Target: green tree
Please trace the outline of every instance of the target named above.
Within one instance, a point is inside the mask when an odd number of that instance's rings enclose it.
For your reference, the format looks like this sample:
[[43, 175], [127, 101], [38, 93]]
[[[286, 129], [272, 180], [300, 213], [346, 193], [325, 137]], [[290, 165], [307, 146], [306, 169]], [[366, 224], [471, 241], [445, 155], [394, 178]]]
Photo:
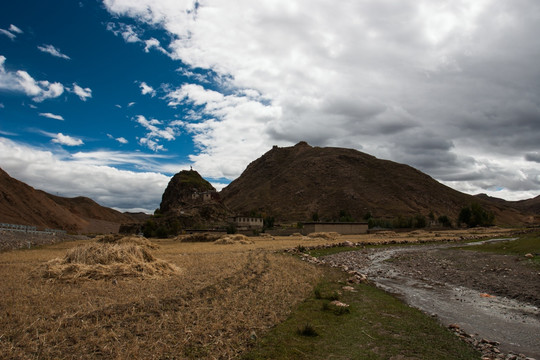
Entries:
[[160, 238], [167, 238], [168, 236], [168, 230], [166, 226], [162, 225], [158, 227], [155, 232], [155, 237]]
[[368, 211], [363, 217], [363, 219], [367, 221], [372, 218], [372, 216], [371, 212]]
[[339, 222], [354, 222], [354, 219], [348, 211], [344, 210], [340, 210], [339, 215]]
[[459, 214], [458, 217], [458, 225], [465, 224], [469, 225], [471, 222], [472, 214], [471, 210], [469, 206], [466, 206], [461, 209]]
[[227, 235], [228, 234], [236, 234], [237, 230], [237, 229], [235, 225], [235, 224], [230, 223], [232, 224], [229, 224], [226, 228]]
[[275, 218], [271, 216], [265, 216], [267, 217], [263, 218], [263, 229], [273, 229], [275, 221]]
[[468, 206], [462, 208], [459, 214], [458, 219], [458, 225], [465, 224], [469, 227], [482, 226], [493, 226], [495, 217], [493, 213], [484, 209], [479, 203], [473, 203]]
[[442, 215], [438, 217], [438, 222], [444, 227], [452, 227], [452, 223], [450, 219], [449, 219], [447, 215]]
[[157, 228], [157, 226], [155, 222], [151, 220], [147, 220], [145, 224], [143, 225], [142, 230], [144, 236], [148, 238], [153, 237], [155, 236], [155, 232]]
[[416, 228], [425, 228], [427, 224], [426, 218], [423, 215], [417, 214], [413, 220], [413, 227]]

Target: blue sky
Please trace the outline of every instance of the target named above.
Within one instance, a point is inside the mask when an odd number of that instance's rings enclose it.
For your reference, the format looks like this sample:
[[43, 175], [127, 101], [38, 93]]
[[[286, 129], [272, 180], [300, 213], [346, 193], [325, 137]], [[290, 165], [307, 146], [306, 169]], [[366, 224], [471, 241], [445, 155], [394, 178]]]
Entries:
[[[109, 29], [116, 24], [101, 4], [93, 1], [78, 2], [64, 1], [61, 6], [57, 6], [57, 1], [18, 1], [7, 4], [8, 11], [3, 11], [0, 20], [6, 30], [13, 24], [23, 32], [11, 31], [13, 38], [5, 35], [0, 37], [5, 72], [25, 71], [36, 80], [62, 84], [64, 89], [61, 95], [41, 100], [19, 91], [2, 91], [2, 131], [19, 135], [30, 145], [40, 146], [47, 142], [52, 134], [61, 133], [83, 143], [77, 146], [77, 151], [89, 151], [100, 149], [146, 152], [161, 146], [171, 162], [186, 163], [186, 157], [194, 150], [191, 137], [177, 131], [173, 142], [158, 138], [152, 139], [159, 144], [153, 146], [140, 144], [140, 139], [145, 137], [147, 130], [135, 120], [138, 116], [165, 122], [184, 118], [186, 110], [181, 107], [175, 108], [167, 106], [167, 102], [159, 99], [163, 94], [158, 87], [164, 85], [177, 87], [188, 80], [181, 72], [183, 64], [154, 49], [146, 51], [143, 43], [129, 43]], [[75, 85], [86, 90], [86, 94], [81, 97], [74, 93]], [[148, 31], [153, 36], [167, 36], [160, 31]], [[142, 93], [142, 84], [149, 90], [147, 94]], [[42, 49], [54, 49], [55, 55]], [[58, 141], [56, 146], [70, 146]], [[16, 18], [16, 14], [26, 14]]]
[[0, 166], [14, 177], [43, 190], [65, 196], [87, 195], [102, 204], [122, 210], [154, 211], [172, 174], [192, 166], [219, 189], [240, 175], [247, 165], [275, 145], [288, 146], [304, 140], [315, 146], [338, 146], [358, 149], [381, 158], [409, 164], [456, 189], [470, 194], [483, 193], [515, 201], [540, 195], [540, 151], [538, 139], [540, 127], [540, 70], [537, 61], [540, 54], [540, 5], [535, 1], [465, 1], [421, 0], [409, 3], [368, 0], [340, 2], [340, 6], [324, 1], [203, 1], [129, 0], [36, 1], [22, 0], [3, 4], [0, 16]]

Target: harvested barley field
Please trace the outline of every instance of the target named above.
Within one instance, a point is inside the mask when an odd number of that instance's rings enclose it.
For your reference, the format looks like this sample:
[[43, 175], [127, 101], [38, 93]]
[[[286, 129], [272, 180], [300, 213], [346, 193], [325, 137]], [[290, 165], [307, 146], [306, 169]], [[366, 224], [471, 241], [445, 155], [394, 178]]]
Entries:
[[[76, 359], [117, 358], [121, 359], [180, 358], [233, 358], [246, 349], [253, 337], [261, 334], [275, 324], [285, 319], [293, 306], [303, 300], [312, 289], [319, 276], [320, 270], [293, 257], [257, 249], [255, 244], [237, 244], [225, 245], [186, 243], [161, 240], [156, 250], [127, 247], [128, 255], [121, 252], [115, 244], [92, 241], [62, 243], [38, 249], [0, 253], [0, 275], [2, 279], [0, 287], [0, 357], [14, 359], [43, 358]], [[160, 262], [177, 270], [147, 274], [136, 269], [140, 262], [149, 264]], [[121, 259], [111, 260], [106, 256], [117, 256]], [[151, 255], [147, 262], [140, 259]], [[105, 247], [117, 247], [114, 251]]]
[[[325, 269], [302, 261], [281, 251], [287, 248], [318, 245], [343, 241], [365, 242], [424, 239], [443, 240], [455, 237], [478, 236], [459, 232], [451, 233], [421, 233], [326, 237], [322, 236], [260, 237], [241, 238], [219, 242], [183, 242], [178, 239], [160, 240], [103, 238], [54, 244], [38, 248], [0, 253], [0, 358], [13, 359], [135, 359], [193, 359], [197, 358], [220, 359], [236, 358], [272, 327], [286, 318], [296, 306], [312, 292]], [[508, 230], [492, 230], [483, 230], [485, 236], [504, 236]]]

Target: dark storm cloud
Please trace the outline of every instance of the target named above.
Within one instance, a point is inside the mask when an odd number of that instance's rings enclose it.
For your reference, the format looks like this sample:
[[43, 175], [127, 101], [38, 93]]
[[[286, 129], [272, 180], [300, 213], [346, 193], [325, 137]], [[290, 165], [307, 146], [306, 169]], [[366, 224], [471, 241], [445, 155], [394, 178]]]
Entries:
[[525, 159], [528, 161], [540, 163], [540, 153], [536, 152], [534, 153], [529, 153], [525, 155]]

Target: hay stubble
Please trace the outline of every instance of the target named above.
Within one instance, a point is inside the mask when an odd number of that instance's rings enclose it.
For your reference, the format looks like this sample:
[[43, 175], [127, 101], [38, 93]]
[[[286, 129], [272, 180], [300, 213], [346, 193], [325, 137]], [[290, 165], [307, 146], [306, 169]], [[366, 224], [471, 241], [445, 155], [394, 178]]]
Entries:
[[[319, 276], [319, 270], [292, 257], [252, 248], [256, 245], [232, 245], [222, 248], [211, 244], [205, 245], [189, 244], [187, 252], [179, 242], [163, 241], [159, 249], [152, 251], [153, 256], [182, 269], [181, 273], [170, 276], [138, 277], [99, 277], [81, 281], [53, 281], [28, 275], [47, 262], [37, 254], [40, 250], [0, 254], [0, 273], [4, 279], [0, 288], [4, 300], [0, 305], [0, 353], [9, 358], [81, 358], [85, 359], [108, 358], [200, 358], [219, 359], [234, 358], [249, 346], [253, 332], [259, 336], [287, 316], [293, 306], [307, 296]], [[67, 252], [58, 250], [48, 255], [60, 258]]]

